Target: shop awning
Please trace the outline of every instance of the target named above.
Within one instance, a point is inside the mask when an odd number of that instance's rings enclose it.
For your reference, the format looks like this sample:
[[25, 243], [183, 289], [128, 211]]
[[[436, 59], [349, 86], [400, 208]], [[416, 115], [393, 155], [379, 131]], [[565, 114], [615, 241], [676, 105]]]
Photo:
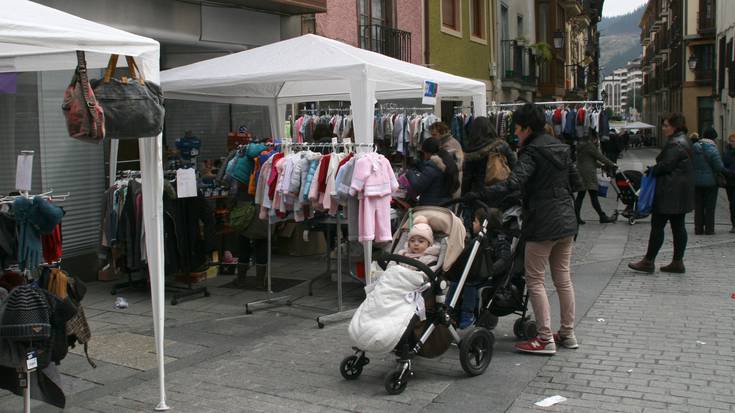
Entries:
[[[88, 68], [105, 67], [111, 54], [120, 54], [136, 57], [146, 79], [159, 82], [159, 61], [160, 47], [157, 41], [97, 23], [45, 6], [25, 0], [3, 0], [0, 16], [0, 72], [42, 71], [53, 70], [69, 70], [69, 79], [77, 64], [76, 50], [85, 50]], [[139, 146], [143, 193], [144, 221], [146, 237], [146, 245], [151, 287], [154, 328], [159, 369], [160, 402], [156, 409], [167, 409], [165, 396], [163, 340], [164, 306], [164, 261], [162, 199], [163, 182], [162, 159], [162, 140], [160, 135], [156, 137], [140, 137]]]

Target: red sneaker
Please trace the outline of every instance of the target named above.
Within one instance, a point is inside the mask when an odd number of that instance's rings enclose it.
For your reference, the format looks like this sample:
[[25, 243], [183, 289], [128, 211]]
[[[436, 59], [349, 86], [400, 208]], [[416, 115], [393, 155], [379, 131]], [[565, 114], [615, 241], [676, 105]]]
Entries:
[[556, 348], [555, 343], [552, 338], [552, 340], [545, 340], [538, 336], [529, 340], [520, 342], [515, 344], [516, 349], [522, 352], [540, 354], [552, 355], [556, 353]]

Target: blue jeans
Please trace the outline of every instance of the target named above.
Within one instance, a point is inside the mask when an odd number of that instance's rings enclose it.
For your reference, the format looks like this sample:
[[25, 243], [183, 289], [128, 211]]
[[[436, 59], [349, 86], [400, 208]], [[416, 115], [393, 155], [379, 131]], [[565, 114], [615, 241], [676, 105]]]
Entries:
[[[478, 291], [476, 287], [472, 285], [465, 283], [462, 295], [462, 300], [460, 310], [462, 312], [474, 313], [475, 308], [477, 304], [478, 298]], [[451, 282], [449, 293], [447, 297], [448, 302], [451, 302], [458, 285], [459, 284], [455, 282]]]

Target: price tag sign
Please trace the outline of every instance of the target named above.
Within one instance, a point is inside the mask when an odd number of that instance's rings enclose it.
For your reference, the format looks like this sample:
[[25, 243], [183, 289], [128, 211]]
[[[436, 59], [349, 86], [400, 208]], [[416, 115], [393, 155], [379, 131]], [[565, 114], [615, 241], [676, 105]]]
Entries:
[[422, 100], [422, 104], [427, 105], [436, 105], [436, 100], [438, 89], [438, 83], [431, 81], [425, 81], [423, 95]]
[[334, 145], [338, 144], [338, 138], [334, 137], [332, 139], [332, 144]]
[[351, 139], [350, 138], [346, 138], [343, 140], [343, 144], [344, 143], [348, 145], [352, 143]]
[[188, 168], [186, 169], [178, 169], [176, 174], [177, 186], [177, 194], [178, 198], [182, 198], [197, 197], [197, 191], [196, 174], [193, 168]]
[[15, 186], [18, 191], [31, 191], [33, 159], [34, 156], [32, 151], [28, 152], [24, 151], [17, 157], [16, 178], [16, 182]]
[[27, 360], [26, 367], [27, 367], [27, 371], [30, 372], [35, 371], [38, 365], [37, 360], [37, 355], [35, 351], [29, 351], [26, 356]]

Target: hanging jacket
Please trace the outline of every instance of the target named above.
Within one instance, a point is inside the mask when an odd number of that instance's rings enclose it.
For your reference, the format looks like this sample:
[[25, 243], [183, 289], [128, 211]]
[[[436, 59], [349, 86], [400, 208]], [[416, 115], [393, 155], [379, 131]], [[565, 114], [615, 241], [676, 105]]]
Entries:
[[564, 127], [563, 133], [573, 138], [577, 136], [576, 123], [576, 112], [574, 109], [570, 109], [567, 113], [565, 122]]
[[266, 146], [262, 144], [249, 144], [242, 154], [235, 158], [235, 163], [231, 172], [231, 176], [239, 182], [247, 185], [249, 182], [249, 178], [254, 166], [254, 158], [258, 156], [262, 152], [266, 150]]
[[653, 168], [653, 173], [656, 177], [656, 185], [652, 212], [660, 214], [680, 214], [690, 212], [694, 209], [694, 198], [695, 176], [692, 158], [693, 152], [691, 143], [683, 132], [679, 132], [672, 136], [656, 158], [656, 164]]
[[722, 159], [714, 141], [702, 138], [693, 145], [693, 161], [695, 173], [695, 185], [699, 187], [713, 187], [717, 185], [717, 174], [721, 172], [725, 169]]
[[189, 272], [202, 271], [208, 259], [207, 254], [216, 249], [215, 240], [215, 225], [214, 214], [200, 190], [196, 197], [186, 198], [172, 198], [168, 192], [164, 192], [164, 221], [166, 268], [166, 273], [181, 272], [187, 273]]

